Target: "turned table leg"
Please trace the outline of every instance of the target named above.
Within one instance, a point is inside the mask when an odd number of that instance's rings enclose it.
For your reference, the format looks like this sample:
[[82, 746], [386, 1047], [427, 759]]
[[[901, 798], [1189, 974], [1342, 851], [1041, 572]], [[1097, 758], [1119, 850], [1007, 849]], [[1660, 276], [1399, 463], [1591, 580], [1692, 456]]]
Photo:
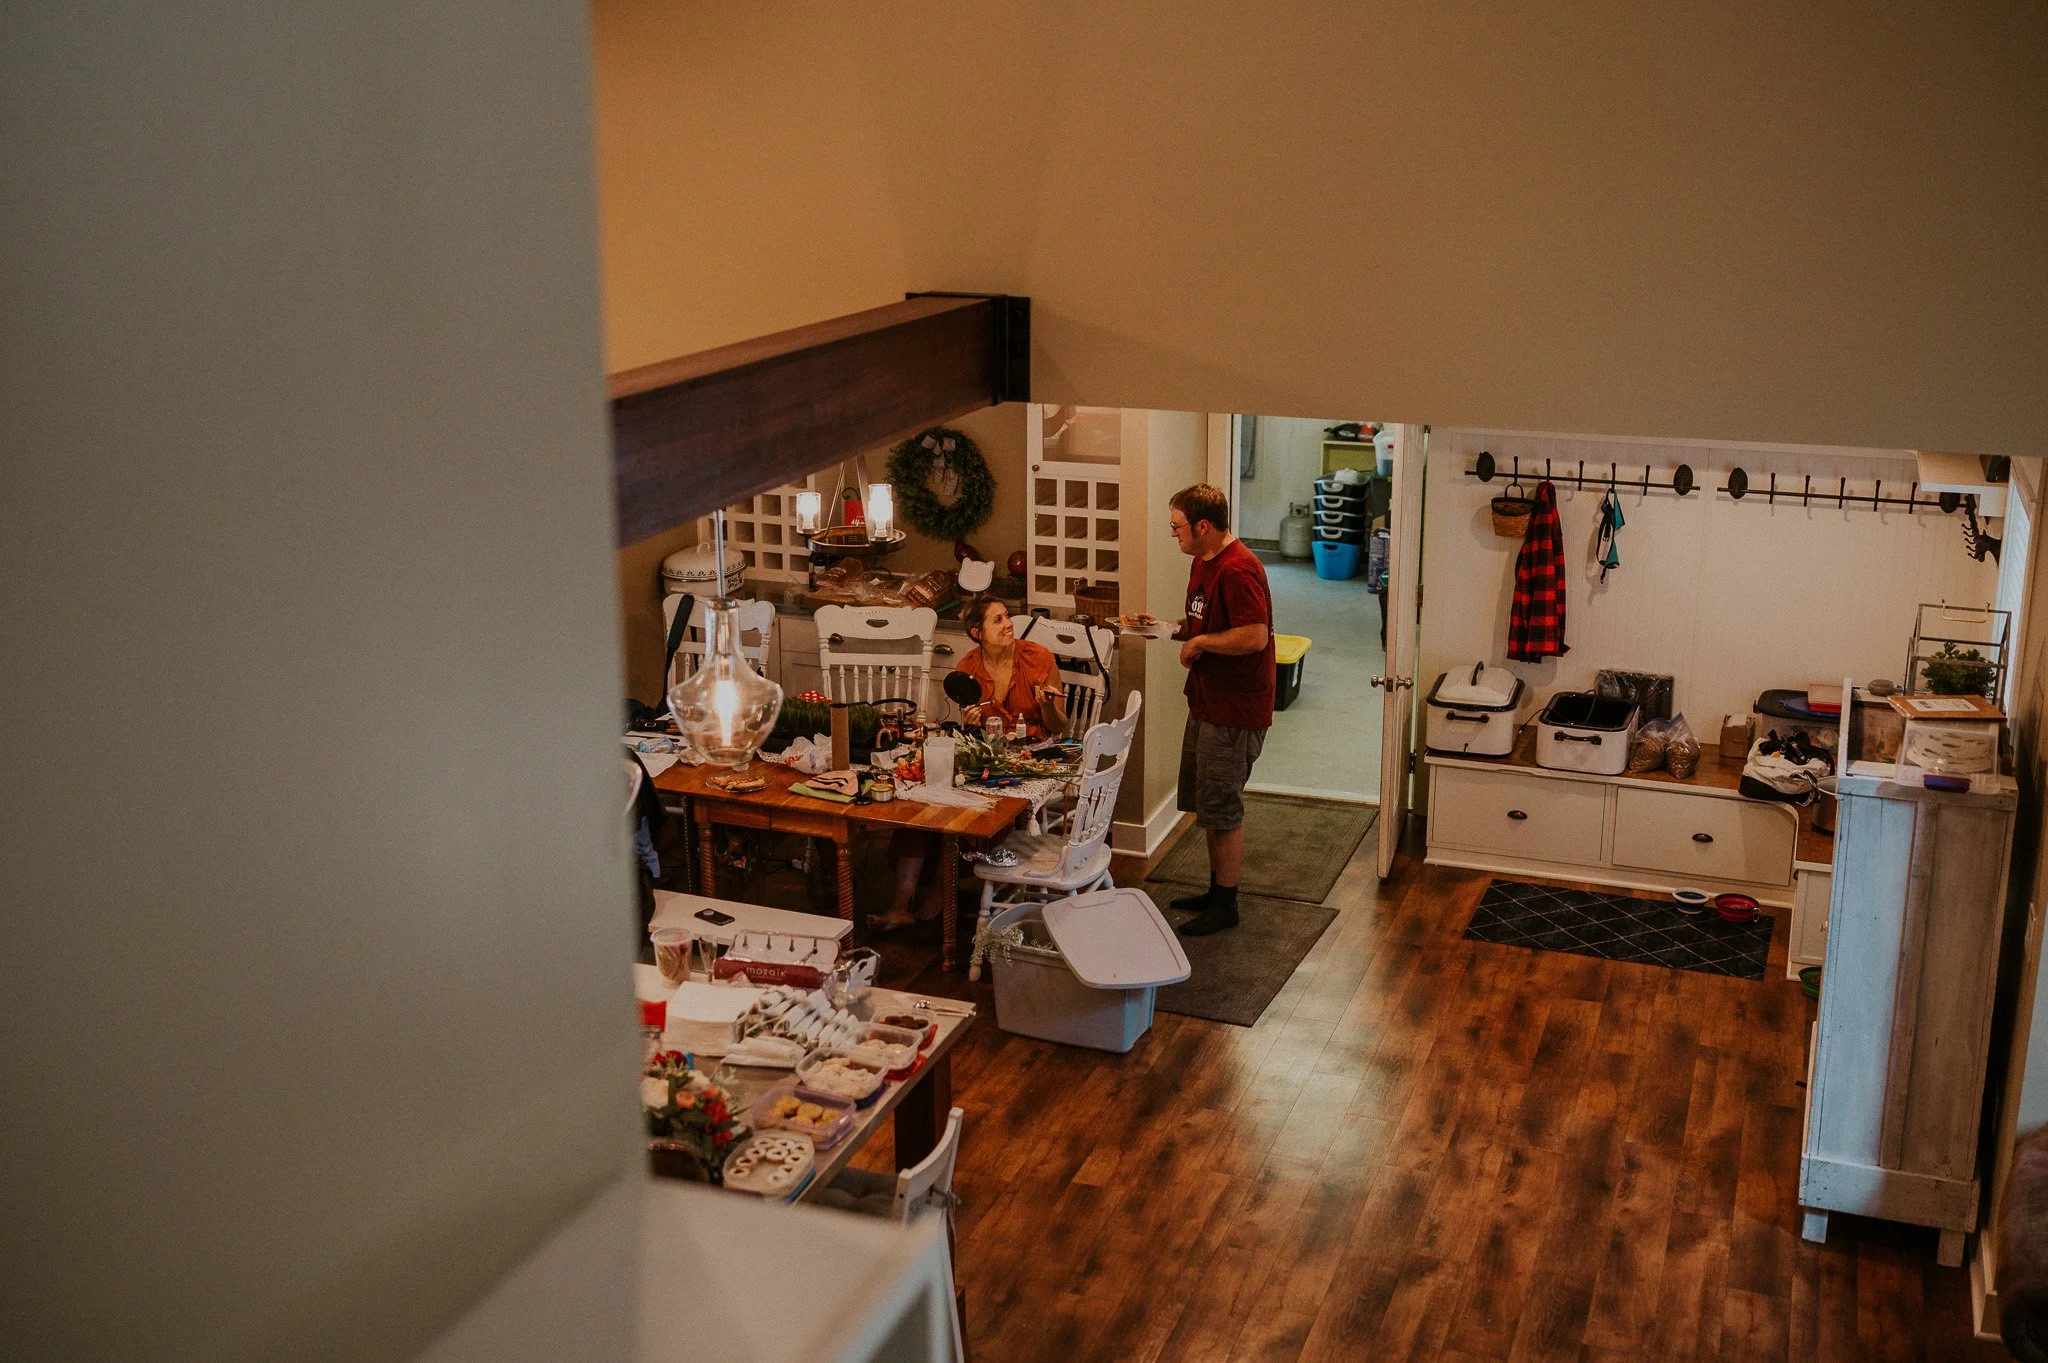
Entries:
[[942, 969], [949, 971], [956, 968], [959, 954], [957, 948], [958, 922], [957, 894], [960, 848], [958, 835], [949, 833], [941, 835], [938, 887], [942, 928]]
[[837, 908], [839, 918], [851, 922], [855, 917], [851, 847], [849, 838], [834, 837]]
[[714, 827], [702, 810], [693, 809], [694, 832], [696, 837], [699, 874], [699, 894], [707, 898], [716, 898], [716, 858], [714, 846]]

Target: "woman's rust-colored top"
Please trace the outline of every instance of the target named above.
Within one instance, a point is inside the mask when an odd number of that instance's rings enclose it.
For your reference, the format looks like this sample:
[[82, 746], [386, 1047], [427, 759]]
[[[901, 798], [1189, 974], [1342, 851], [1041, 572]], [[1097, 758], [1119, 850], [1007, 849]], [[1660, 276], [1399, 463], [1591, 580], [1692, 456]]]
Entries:
[[1057, 681], [1057, 663], [1053, 654], [1042, 645], [1026, 640], [1018, 640], [1015, 645], [1010, 683], [1005, 696], [997, 697], [991, 672], [980, 647], [973, 649], [961, 661], [959, 670], [974, 678], [981, 687], [981, 704], [1002, 714], [1006, 727], [1012, 727], [1020, 716], [1024, 719], [1029, 733], [1034, 737], [1047, 737], [1053, 728], [1045, 722], [1036, 688]]

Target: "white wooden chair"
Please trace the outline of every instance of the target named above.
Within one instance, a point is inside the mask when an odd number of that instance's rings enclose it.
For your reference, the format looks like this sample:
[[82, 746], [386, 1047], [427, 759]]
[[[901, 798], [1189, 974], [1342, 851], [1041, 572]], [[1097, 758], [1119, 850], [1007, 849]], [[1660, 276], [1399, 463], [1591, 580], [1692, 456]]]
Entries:
[[893, 698], [910, 699], [923, 711], [929, 704], [928, 688], [938, 619], [932, 608], [821, 606], [815, 614], [823, 692], [835, 703], [870, 702]]
[[954, 1215], [957, 1199], [951, 1191], [964, 1125], [963, 1109], [951, 1107], [944, 1133], [930, 1154], [914, 1167], [896, 1172], [894, 1177], [874, 1171], [851, 1168], [842, 1171], [829, 1186], [809, 1198], [814, 1205], [880, 1217], [902, 1224], [911, 1224], [930, 1214], [945, 1217], [949, 1250], [947, 1294], [955, 1360], [964, 1359], [964, 1346], [951, 1273]]
[[1077, 622], [1062, 622], [1035, 615], [1020, 624], [1016, 635], [1047, 648], [1056, 658], [1068, 716], [1067, 734], [1084, 733], [1102, 717], [1112, 689], [1116, 639], [1115, 631], [1106, 627], [1093, 627]]
[[[1002, 844], [1018, 858], [1015, 865], [997, 866], [978, 861], [973, 869], [983, 888], [976, 932], [986, 925], [999, 905], [1067, 897], [1111, 886], [1109, 834], [1117, 795], [1126, 770], [1142, 704], [1142, 694], [1133, 690], [1122, 718], [1094, 724], [1083, 737], [1079, 784], [1063, 834], [1014, 832]], [[979, 979], [980, 966], [970, 967], [970, 979]]]
[[[775, 621], [775, 608], [771, 602], [744, 599], [738, 603], [741, 632], [741, 652], [759, 673], [767, 675], [767, 658]], [[683, 638], [679, 641], [664, 684], [664, 691], [700, 667], [707, 647], [708, 614], [706, 598], [695, 597]], [[683, 598], [682, 594], [672, 593], [664, 597], [664, 639], [673, 627], [676, 613]]]

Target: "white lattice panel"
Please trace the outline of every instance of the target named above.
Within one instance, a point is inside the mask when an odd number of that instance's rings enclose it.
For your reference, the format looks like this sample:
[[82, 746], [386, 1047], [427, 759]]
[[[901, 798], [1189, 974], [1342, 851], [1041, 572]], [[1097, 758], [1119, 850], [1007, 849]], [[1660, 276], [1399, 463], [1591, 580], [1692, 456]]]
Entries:
[[1029, 560], [1029, 604], [1059, 610], [1070, 608], [1073, 592], [1085, 584], [1120, 582], [1120, 467], [1101, 463], [1039, 461], [1032, 466], [1027, 549]]
[[[726, 514], [728, 548], [744, 555], [746, 577], [767, 581], [800, 582], [808, 578], [809, 560], [804, 540], [796, 531], [796, 493], [807, 490], [827, 492], [818, 473], [730, 505]], [[700, 526], [699, 543], [710, 543], [709, 522]]]

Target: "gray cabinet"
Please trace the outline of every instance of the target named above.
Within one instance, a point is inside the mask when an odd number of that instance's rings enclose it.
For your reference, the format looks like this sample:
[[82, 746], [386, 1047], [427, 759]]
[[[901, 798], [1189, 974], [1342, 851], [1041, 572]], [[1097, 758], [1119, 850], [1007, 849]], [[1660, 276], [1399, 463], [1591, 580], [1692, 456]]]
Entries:
[[1941, 1263], [1960, 1264], [1964, 1235], [1976, 1227], [1979, 1197], [1977, 1144], [2016, 800], [2012, 795], [1946, 794], [1867, 777], [1843, 777], [1821, 1000], [1812, 1051], [1799, 1191], [1807, 1240], [1825, 1239], [1828, 1211], [1841, 1211], [1939, 1228]]

